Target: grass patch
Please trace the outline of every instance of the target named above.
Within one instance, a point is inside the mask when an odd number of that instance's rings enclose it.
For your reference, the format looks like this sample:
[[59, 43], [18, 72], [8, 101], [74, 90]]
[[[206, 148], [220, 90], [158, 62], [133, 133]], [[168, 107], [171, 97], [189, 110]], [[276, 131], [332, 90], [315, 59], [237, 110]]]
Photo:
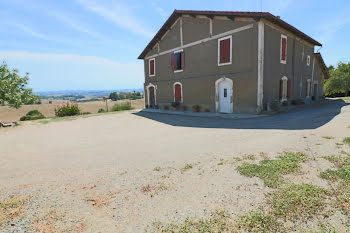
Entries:
[[0, 202], [0, 226], [19, 216], [24, 210], [24, 206], [27, 198], [19, 196], [15, 196], [8, 199], [1, 199]]
[[116, 104], [112, 107], [111, 111], [120, 111], [131, 110], [134, 108], [132, 107], [130, 102], [123, 102], [125, 103]]
[[295, 185], [297, 184], [291, 184], [280, 189], [273, 193], [269, 203], [273, 209], [272, 213], [276, 216], [281, 217], [286, 219], [303, 218], [309, 218], [324, 208], [325, 204], [324, 200], [325, 200], [327, 192], [324, 188], [317, 186], [309, 184]]
[[322, 138], [327, 139], [336, 139], [334, 137], [330, 136], [322, 136]]
[[331, 156], [323, 157], [333, 163], [338, 169], [337, 170], [327, 169], [327, 170], [320, 173], [320, 176], [325, 179], [329, 180], [333, 180], [342, 179], [343, 181], [350, 182], [350, 155], [346, 155], [348, 156]]
[[186, 164], [185, 165], [182, 169], [181, 167], [181, 172], [184, 172], [188, 170], [193, 168], [193, 165], [188, 163]]
[[243, 159], [246, 160], [255, 160], [256, 158], [257, 157], [253, 154], [247, 154], [243, 156]]
[[245, 230], [244, 232], [283, 232], [283, 224], [276, 219], [273, 215], [266, 213], [261, 210], [256, 210], [258, 211], [253, 211], [248, 213], [248, 214], [241, 216], [238, 220], [236, 225], [238, 229]]
[[235, 232], [235, 225], [230, 216], [230, 214], [224, 211], [217, 211], [213, 213], [208, 219], [196, 219], [188, 217], [181, 223], [175, 223], [165, 224], [158, 222], [153, 223], [152, 229], [144, 231], [151, 233], [155, 232], [162, 233], [208, 233], [231, 232]]
[[158, 166], [154, 168], [153, 171], [157, 171], [158, 172], [162, 170], [162, 168]]
[[307, 155], [299, 152], [284, 152], [279, 158], [278, 160], [263, 160], [256, 164], [244, 163], [236, 169], [243, 175], [250, 177], [258, 177], [264, 180], [264, 183], [266, 186], [276, 188], [281, 184], [282, 180], [282, 175], [290, 174], [299, 170], [301, 166], [300, 163], [307, 161]]
[[346, 137], [345, 139], [344, 137], [343, 143], [349, 145], [350, 147], [350, 137]]
[[141, 187], [141, 192], [144, 194], [148, 194], [152, 197], [159, 194], [161, 192], [169, 189], [169, 186], [167, 185], [163, 182], [159, 182], [158, 184], [153, 186], [149, 185], [148, 185]]

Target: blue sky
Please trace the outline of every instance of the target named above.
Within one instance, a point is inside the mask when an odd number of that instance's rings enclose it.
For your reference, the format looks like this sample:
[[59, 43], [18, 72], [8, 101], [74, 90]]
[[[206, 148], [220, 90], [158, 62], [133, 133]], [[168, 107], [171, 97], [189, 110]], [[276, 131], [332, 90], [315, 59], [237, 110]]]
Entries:
[[0, 0], [0, 60], [5, 60], [10, 67], [19, 69], [22, 75], [26, 72], [30, 72], [30, 86], [36, 91], [59, 90], [75, 90], [141, 88], [144, 80], [143, 63], [137, 57], [174, 9], [252, 11], [268, 11], [276, 15], [322, 43], [323, 47], [320, 51], [328, 65], [350, 60], [350, 47], [347, 43], [350, 37], [350, 1], [342, 0], [325, 1], [319, 0], [215, 0], [179, 0], [175, 1], [157, 0], [122, 0], [13, 0]]

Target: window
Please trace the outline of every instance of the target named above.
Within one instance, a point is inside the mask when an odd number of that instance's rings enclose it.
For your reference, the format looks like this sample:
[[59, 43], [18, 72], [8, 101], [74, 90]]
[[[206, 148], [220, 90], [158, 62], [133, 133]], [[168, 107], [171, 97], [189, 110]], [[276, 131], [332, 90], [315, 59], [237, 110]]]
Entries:
[[308, 79], [306, 83], [306, 97], [310, 97], [311, 93], [311, 79]]
[[287, 77], [283, 77], [280, 81], [280, 101], [282, 102], [287, 101], [290, 97], [290, 86], [291, 88], [290, 81]]
[[179, 82], [175, 82], [173, 86], [174, 86], [174, 101], [177, 102], [183, 102], [182, 91], [182, 84]]
[[219, 66], [223, 65], [227, 65], [232, 64], [232, 36], [228, 36], [218, 40], [218, 64]]
[[287, 36], [283, 35], [281, 35], [280, 53], [280, 61], [282, 64], [286, 64], [287, 60]]
[[311, 58], [310, 60], [310, 55], [308, 55], [307, 58], [307, 66], [310, 66], [310, 62]]
[[151, 59], [149, 61], [149, 77], [151, 77], [155, 76], [155, 58]]
[[175, 51], [175, 52], [171, 54], [171, 66], [173, 71], [176, 72], [182, 72], [184, 68], [184, 54], [183, 50], [178, 50], [180, 51]]

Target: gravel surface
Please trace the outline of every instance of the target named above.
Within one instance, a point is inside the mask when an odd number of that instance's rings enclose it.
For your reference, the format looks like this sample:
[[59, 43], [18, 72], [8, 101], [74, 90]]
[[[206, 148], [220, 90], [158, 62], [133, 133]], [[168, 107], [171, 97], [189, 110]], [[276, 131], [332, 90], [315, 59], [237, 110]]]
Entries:
[[[164, 222], [180, 221], [189, 216], [207, 217], [215, 209], [226, 209], [236, 217], [265, 204], [265, 195], [272, 191], [258, 178], [249, 178], [240, 175], [235, 168], [241, 164], [246, 154], [255, 154], [256, 159], [249, 162], [256, 162], [267, 157], [274, 158], [282, 151], [300, 151], [309, 154], [313, 159], [304, 164], [301, 174], [288, 175], [284, 178], [295, 183], [311, 183], [327, 187], [328, 183], [318, 177], [319, 172], [334, 166], [322, 156], [335, 154], [350, 153], [350, 147], [346, 145], [335, 145], [350, 135], [350, 106], [340, 102], [335, 102], [327, 105], [284, 114], [254, 119], [233, 120], [229, 119], [180, 116], [137, 112], [125, 112], [49, 123], [44, 125], [36, 122], [29, 122], [17, 127], [0, 129], [0, 200], [6, 200], [12, 197], [25, 196], [26, 200], [19, 216], [13, 218], [0, 227], [1, 232], [142, 232], [156, 220]], [[332, 221], [339, 230], [345, 229], [344, 216], [340, 215]], [[335, 139], [326, 139], [321, 136], [331, 136]]]

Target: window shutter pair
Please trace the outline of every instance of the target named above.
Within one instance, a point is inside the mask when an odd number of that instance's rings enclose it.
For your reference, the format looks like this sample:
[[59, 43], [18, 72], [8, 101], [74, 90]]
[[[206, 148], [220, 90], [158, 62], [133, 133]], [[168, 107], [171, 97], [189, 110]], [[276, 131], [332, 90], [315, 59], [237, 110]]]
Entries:
[[230, 62], [230, 39], [224, 39], [226, 40], [221, 40], [220, 43], [220, 63], [225, 63]]
[[151, 60], [150, 63], [150, 75], [154, 75], [155, 73], [155, 68], [154, 70], [155, 66], [155, 60]]
[[286, 50], [287, 42], [287, 38], [283, 37], [281, 39], [281, 59], [282, 61], [286, 61]]
[[[171, 65], [172, 71], [175, 71], [176, 66], [175, 53], [171, 53]], [[185, 65], [185, 61], [184, 52], [183, 50], [181, 53], [181, 69], [184, 70]]]

